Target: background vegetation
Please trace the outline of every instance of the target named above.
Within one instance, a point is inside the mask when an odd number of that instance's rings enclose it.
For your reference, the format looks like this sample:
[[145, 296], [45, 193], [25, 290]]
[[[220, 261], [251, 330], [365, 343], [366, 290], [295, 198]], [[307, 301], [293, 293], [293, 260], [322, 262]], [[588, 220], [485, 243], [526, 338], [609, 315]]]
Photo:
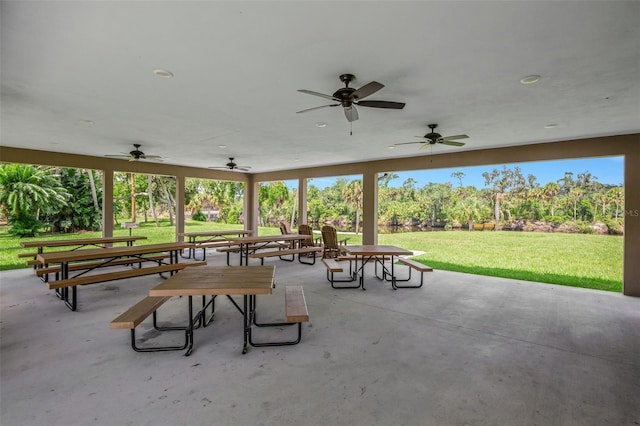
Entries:
[[[534, 175], [524, 177], [517, 167], [512, 169], [504, 167], [482, 173], [486, 184], [483, 188], [461, 185], [465, 174], [458, 171], [450, 176], [459, 183], [431, 183], [419, 188], [411, 177], [395, 188], [390, 183], [397, 175], [385, 174], [379, 180], [379, 225], [444, 229], [466, 228], [469, 222], [496, 222], [507, 227], [516, 220], [541, 222], [586, 234], [594, 232], [596, 223], [604, 224], [608, 233], [621, 235], [624, 200], [622, 187], [602, 184], [588, 172], [578, 174], [566, 173], [556, 182], [539, 185]], [[397, 245], [424, 253], [417, 258], [438, 269], [617, 291], [621, 290], [622, 268], [622, 237], [552, 233], [464, 232], [408, 232], [379, 235], [380, 243]], [[0, 167], [0, 209], [8, 225], [0, 227], [0, 269], [24, 268], [24, 260], [16, 257], [22, 250], [18, 243], [27, 238], [69, 238], [101, 235], [102, 177], [98, 171], [55, 168], [3, 163]], [[135, 221], [142, 224], [134, 233], [148, 237], [147, 243], [175, 240], [175, 179], [171, 177], [125, 173], [114, 173], [114, 222]], [[242, 183], [188, 178], [185, 183], [187, 230], [235, 229], [244, 222], [243, 209], [244, 188]], [[334, 184], [321, 189], [310, 182], [308, 189], [308, 220], [318, 228], [328, 222], [355, 232], [348, 243], [359, 244], [362, 218], [362, 184], [360, 179], [337, 178]], [[259, 234], [278, 234], [277, 222], [284, 220], [296, 225], [297, 188], [289, 189], [284, 182], [266, 182], [259, 187]], [[116, 228], [115, 235], [126, 234], [129, 230]]]

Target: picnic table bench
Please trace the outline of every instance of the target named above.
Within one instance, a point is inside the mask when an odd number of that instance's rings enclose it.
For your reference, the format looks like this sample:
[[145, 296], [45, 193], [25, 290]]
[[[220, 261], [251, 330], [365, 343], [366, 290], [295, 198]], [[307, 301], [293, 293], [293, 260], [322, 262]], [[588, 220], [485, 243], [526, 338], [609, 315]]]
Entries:
[[[296, 254], [299, 262], [305, 264], [314, 265], [316, 260], [316, 255], [323, 252], [323, 247], [300, 247], [296, 248], [262, 251], [257, 251], [248, 255], [249, 258], [253, 258], [260, 259], [263, 266], [264, 262], [264, 258], [271, 257], [278, 257], [282, 260], [287, 261], [294, 261]], [[312, 255], [313, 262], [302, 261], [302, 254]], [[283, 256], [287, 256], [291, 254], [291, 259], [281, 257]]]
[[[48, 283], [48, 288], [56, 291], [56, 295], [73, 311], [77, 310], [77, 286], [154, 274], [173, 274], [189, 266], [196, 266], [205, 265], [207, 262], [200, 262], [178, 263], [179, 251], [188, 247], [189, 243], [163, 243], [148, 245], [52, 252], [38, 254], [38, 259], [42, 264], [44, 268], [52, 267], [57, 279]], [[92, 273], [110, 266], [128, 264], [140, 263], [141, 267], [124, 271], [120, 270], [97, 273]], [[159, 265], [150, 267], [142, 267], [142, 263], [147, 263], [154, 260]], [[70, 271], [81, 271], [74, 276], [70, 276]], [[168, 257], [169, 263], [163, 261]]]

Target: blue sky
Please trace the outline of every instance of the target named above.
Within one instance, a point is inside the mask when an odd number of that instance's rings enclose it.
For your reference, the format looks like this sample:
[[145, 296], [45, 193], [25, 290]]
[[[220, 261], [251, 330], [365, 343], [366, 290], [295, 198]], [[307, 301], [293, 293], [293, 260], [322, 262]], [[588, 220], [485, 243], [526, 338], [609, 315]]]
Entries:
[[[550, 182], [554, 182], [563, 177], [565, 172], [573, 172], [575, 179], [579, 173], [590, 172], [601, 184], [623, 185], [623, 157], [601, 157], [595, 158], [519, 163], [506, 164], [507, 167], [512, 169], [516, 166], [520, 167], [522, 174], [526, 177], [531, 174], [537, 177], [537, 182], [542, 186]], [[417, 181], [416, 187], [422, 187], [430, 182], [439, 183], [451, 182], [455, 188], [459, 185], [458, 179], [451, 177], [452, 172], [462, 171], [465, 175], [462, 180], [463, 187], [472, 185], [479, 189], [484, 187], [483, 171], [489, 172], [495, 168], [501, 169], [503, 165], [499, 164], [491, 166], [481, 166], [432, 170], [426, 170], [406, 172], [397, 172], [398, 178], [391, 181], [389, 186], [396, 187], [401, 186], [404, 181], [410, 177]], [[313, 178], [310, 183], [321, 189], [334, 183], [336, 178]], [[297, 181], [287, 181], [288, 187], [297, 187]], [[360, 176], [345, 176], [348, 180], [360, 178]]]

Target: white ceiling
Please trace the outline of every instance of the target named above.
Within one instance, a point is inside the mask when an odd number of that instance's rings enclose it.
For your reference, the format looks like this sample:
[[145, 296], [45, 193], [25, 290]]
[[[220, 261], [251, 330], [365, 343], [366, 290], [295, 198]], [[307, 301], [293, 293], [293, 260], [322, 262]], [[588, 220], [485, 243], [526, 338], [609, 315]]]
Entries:
[[[1, 145], [100, 156], [131, 151], [133, 143], [141, 143], [144, 153], [163, 156], [166, 163], [201, 167], [222, 166], [229, 156], [259, 172], [430, 154], [415, 144], [388, 149], [392, 144], [419, 140], [413, 136], [426, 134], [428, 123], [438, 123], [442, 135], [469, 134], [463, 148], [434, 145], [435, 153], [640, 132], [640, 2], [523, 1], [413, 2], [164, 2], [158, 1], [104, 2], [1, 2]], [[353, 136], [341, 108], [324, 108], [297, 115], [296, 111], [332, 102], [296, 91], [300, 88], [330, 94], [342, 86], [337, 76], [344, 73], [356, 74], [355, 88], [375, 80], [387, 86], [368, 99], [407, 102], [403, 111], [358, 107], [360, 120], [353, 122]], [[542, 77], [538, 84], [522, 85], [519, 79], [535, 73]], [[173, 79], [161, 78], [152, 73], [159, 68], [174, 72]]]

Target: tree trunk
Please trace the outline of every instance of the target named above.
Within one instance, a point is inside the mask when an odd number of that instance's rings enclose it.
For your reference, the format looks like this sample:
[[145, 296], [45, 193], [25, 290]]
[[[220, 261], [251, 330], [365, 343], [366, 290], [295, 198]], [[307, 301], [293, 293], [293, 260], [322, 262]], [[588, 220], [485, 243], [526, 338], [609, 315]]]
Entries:
[[153, 197], [152, 187], [153, 175], [149, 174], [148, 177], [148, 194], [150, 209], [152, 213], [154, 220], [156, 224], [156, 228], [160, 226], [158, 219]]
[[135, 185], [135, 174], [131, 173], [130, 176], [130, 183], [131, 205], [131, 213], [130, 217], [132, 222], [136, 222], [136, 216]]
[[94, 179], [93, 172], [91, 169], [86, 169], [87, 174], [89, 179], [90, 186], [94, 207], [97, 211], [101, 211], [98, 201], [97, 197], [97, 193]]

